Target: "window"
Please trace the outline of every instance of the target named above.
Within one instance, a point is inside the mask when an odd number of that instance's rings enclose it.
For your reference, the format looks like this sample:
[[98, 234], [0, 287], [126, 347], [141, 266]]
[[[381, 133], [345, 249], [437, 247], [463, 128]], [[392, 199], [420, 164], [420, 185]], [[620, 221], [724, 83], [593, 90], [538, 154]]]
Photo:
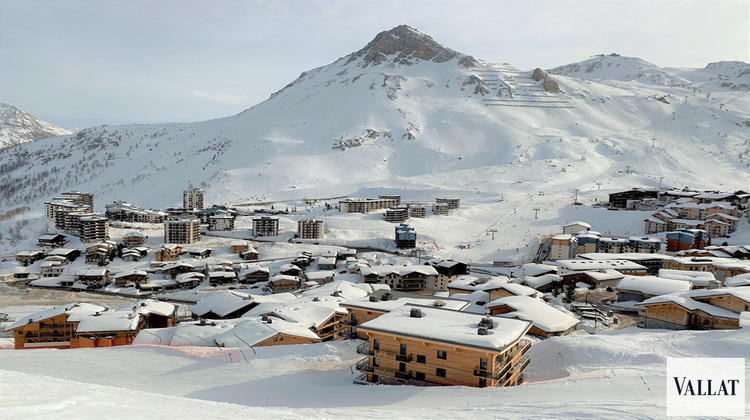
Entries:
[[280, 336], [279, 339], [279, 341], [283, 341], [284, 337], [282, 336]]
[[416, 358], [416, 362], [418, 363], [422, 363], [422, 364], [426, 363], [426, 356], [422, 355], [417, 355]]
[[420, 380], [424, 381], [425, 379], [425, 373], [421, 372], [415, 372], [415, 378], [416, 380]]
[[406, 355], [407, 347], [407, 345], [405, 344], [401, 344], [400, 347], [400, 354], [402, 355]]
[[273, 341], [275, 342], [278, 341], [278, 337], [274, 337]]
[[487, 370], [487, 368], [488, 362], [486, 358], [480, 358], [480, 369], [483, 370]]
[[379, 350], [379, 339], [373, 339], [373, 350]]
[[379, 367], [379, 359], [375, 357], [373, 357], [373, 367]]
[[446, 370], [442, 368], [437, 368], [436, 371], [436, 376], [441, 377], [446, 377]]
[[447, 354], [445, 351], [439, 350], [437, 352], [437, 358], [440, 359], [447, 359]]

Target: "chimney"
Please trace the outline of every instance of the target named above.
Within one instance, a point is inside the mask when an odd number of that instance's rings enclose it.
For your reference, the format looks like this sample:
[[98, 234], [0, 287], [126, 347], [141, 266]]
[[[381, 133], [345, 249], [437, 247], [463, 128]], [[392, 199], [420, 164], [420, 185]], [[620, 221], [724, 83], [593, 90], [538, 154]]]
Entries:
[[488, 328], [484, 326], [479, 326], [478, 329], [478, 335], [487, 335], [488, 333]]
[[410, 311], [410, 317], [415, 318], [420, 318], [422, 317], [422, 313], [421, 309], [417, 308], [412, 308]]

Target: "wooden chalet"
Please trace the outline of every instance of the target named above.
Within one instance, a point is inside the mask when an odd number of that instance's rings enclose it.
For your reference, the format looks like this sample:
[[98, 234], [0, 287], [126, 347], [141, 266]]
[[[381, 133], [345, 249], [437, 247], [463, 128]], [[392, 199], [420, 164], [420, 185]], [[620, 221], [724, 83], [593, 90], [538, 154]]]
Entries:
[[178, 260], [179, 256], [182, 252], [182, 247], [178, 245], [170, 244], [164, 244], [160, 249], [155, 252], [155, 261], [174, 261]]
[[440, 298], [413, 293], [384, 290], [380, 290], [372, 293], [366, 298], [357, 299], [340, 302], [339, 306], [347, 310], [348, 316], [340, 322], [349, 329], [341, 332], [348, 338], [354, 338], [367, 339], [367, 334], [363, 331], [359, 331], [357, 327], [361, 324], [374, 319], [395, 309], [409, 304], [417, 306], [433, 307], [457, 311], [462, 311], [471, 304], [467, 301], [448, 298]]
[[260, 257], [259, 253], [255, 249], [250, 247], [245, 250], [244, 250], [239, 253], [240, 257], [241, 258], [246, 261], [257, 261]]
[[270, 277], [270, 272], [267, 267], [253, 266], [242, 268], [239, 274], [239, 283], [244, 284], [251, 284], [268, 281]]
[[31, 251], [23, 251], [19, 252], [15, 255], [15, 259], [24, 266], [28, 266], [32, 264], [37, 261], [44, 259], [46, 256], [45, 252], [40, 250], [33, 250]]
[[150, 300], [145, 300], [113, 310], [96, 305], [81, 303], [57, 306], [22, 319], [4, 330], [13, 332], [15, 349], [54, 348], [62, 349], [85, 347], [107, 347], [130, 344], [140, 330], [144, 328], [158, 328], [169, 327], [175, 324], [176, 306], [167, 303]]
[[211, 255], [213, 250], [209, 248], [200, 248], [202, 249], [197, 249], [188, 251], [188, 255], [192, 258], [199, 259], [203, 259], [207, 258]]
[[526, 354], [532, 344], [523, 338], [531, 326], [529, 322], [457, 312], [440, 309], [409, 306], [404, 306], [360, 325], [359, 329], [367, 334], [368, 341], [357, 347], [357, 351], [367, 356], [356, 364], [356, 368], [363, 373], [355, 382], [421, 385], [454, 385], [478, 387], [496, 387], [517, 385], [522, 382], [522, 375], [530, 360]]
[[61, 248], [57, 248], [47, 252], [47, 257], [59, 257], [63, 258], [69, 262], [73, 262], [81, 255], [81, 251], [77, 249]]
[[579, 283], [587, 283], [592, 289], [596, 289], [612, 287], [612, 288], [617, 287], [620, 281], [625, 275], [616, 270], [610, 269], [602, 269], [598, 270], [575, 272], [571, 272], [561, 275], [561, 280], [566, 286], [572, 284], [574, 286]]
[[282, 265], [279, 269], [279, 274], [287, 276], [294, 276], [301, 277], [304, 273], [302, 269], [296, 265], [294, 264], [284, 264], [286, 265]]
[[202, 283], [205, 279], [205, 275], [202, 273], [191, 272], [189, 273], [184, 273], [177, 276], [175, 280], [176, 280], [180, 288], [185, 289], [192, 289], [196, 287]]
[[132, 270], [119, 273], [112, 276], [112, 279], [116, 286], [119, 287], [135, 286], [142, 283], [146, 282], [148, 276], [145, 271], [137, 270]]
[[38, 246], [43, 248], [50, 249], [58, 248], [64, 246], [68, 241], [65, 235], [59, 234], [48, 234], [38, 237]]
[[108, 283], [110, 279], [109, 270], [105, 269], [82, 269], [75, 272], [76, 281], [86, 285], [90, 288], [100, 288], [104, 287]]
[[193, 265], [185, 263], [179, 263], [169, 264], [162, 267], [165, 277], [175, 279], [178, 275], [195, 271], [195, 267]]
[[229, 246], [231, 251], [231, 252], [239, 254], [240, 253], [247, 250], [249, 245], [246, 241], [238, 240], [240, 241], [232, 241]]
[[490, 315], [522, 320], [532, 322], [532, 325], [528, 333], [542, 337], [546, 337], [562, 335], [566, 335], [573, 331], [579, 323], [579, 320], [574, 317], [552, 307], [547, 304], [542, 300], [525, 296], [509, 296], [489, 302], [485, 305]]
[[236, 276], [234, 272], [230, 271], [212, 271], [208, 273], [208, 280], [210, 285], [215, 287], [216, 286], [231, 284], [234, 284], [236, 280]]
[[744, 287], [727, 287], [718, 289], [703, 289], [660, 296], [649, 299], [635, 305], [639, 308], [642, 320], [638, 325], [645, 328], [671, 329], [675, 330], [694, 329], [702, 330], [709, 329], [738, 329], [740, 325], [740, 314], [744, 311], [750, 311], [750, 288]]
[[131, 231], [123, 235], [122, 240], [124, 245], [128, 247], [135, 247], [142, 246], [145, 242], [147, 236], [140, 232], [135, 231]]
[[299, 278], [293, 276], [280, 274], [275, 276], [274, 276], [269, 279], [269, 285], [273, 293], [293, 292], [301, 288], [301, 282]]

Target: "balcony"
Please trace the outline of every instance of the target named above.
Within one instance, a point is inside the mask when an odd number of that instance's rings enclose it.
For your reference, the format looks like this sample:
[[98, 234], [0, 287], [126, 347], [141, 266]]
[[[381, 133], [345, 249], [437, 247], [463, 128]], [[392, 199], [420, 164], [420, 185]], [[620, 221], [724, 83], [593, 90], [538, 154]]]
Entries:
[[490, 371], [485, 369], [482, 369], [478, 367], [474, 369], [474, 374], [475, 376], [487, 378], [496, 380], [501, 378], [511, 369], [512, 365], [511, 363], [507, 363], [503, 365], [498, 364], [498, 365], [494, 371]]
[[394, 378], [402, 380], [408, 380], [412, 379], [412, 375], [410, 371], [406, 372], [390, 370], [391, 369], [374, 368], [372, 372], [380, 376]]
[[356, 351], [359, 354], [370, 355], [374, 354], [369, 350], [369, 343], [370, 342], [366, 341], [357, 346]]
[[508, 385], [514, 378], [518, 378], [530, 363], [530, 359], [528, 356], [524, 356], [519, 363], [515, 365], [513, 369], [504, 376], [498, 386], [503, 387]]
[[366, 357], [357, 362], [356, 365], [356, 369], [359, 371], [367, 372], [371, 372], [375, 371], [373, 367], [369, 365], [369, 359], [370, 358]]

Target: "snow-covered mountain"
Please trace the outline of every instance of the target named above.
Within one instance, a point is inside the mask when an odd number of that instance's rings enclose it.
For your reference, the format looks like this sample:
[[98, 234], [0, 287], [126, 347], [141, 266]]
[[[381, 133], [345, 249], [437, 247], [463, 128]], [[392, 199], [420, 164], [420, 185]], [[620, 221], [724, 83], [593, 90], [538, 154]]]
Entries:
[[182, 190], [190, 182], [208, 189], [207, 201], [238, 203], [276, 199], [320, 198], [368, 192], [382, 187], [416, 191], [447, 190], [464, 193], [569, 190], [585, 185], [665, 185], [735, 189], [748, 187], [750, 108], [748, 63], [714, 63], [703, 69], [667, 69], [630, 57], [606, 56], [546, 71], [487, 63], [447, 48], [407, 25], [378, 34], [365, 48], [303, 74], [265, 101], [237, 115], [199, 123], [104, 126], [82, 130], [77, 134], [0, 151], [0, 190], [4, 195], [0, 207], [38, 202], [68, 188], [95, 192], [99, 205], [119, 198], [150, 207], [179, 204]]
[[9, 147], [24, 143], [60, 136], [68, 135], [73, 132], [40, 120], [34, 116], [14, 106], [0, 102], [0, 149]]

